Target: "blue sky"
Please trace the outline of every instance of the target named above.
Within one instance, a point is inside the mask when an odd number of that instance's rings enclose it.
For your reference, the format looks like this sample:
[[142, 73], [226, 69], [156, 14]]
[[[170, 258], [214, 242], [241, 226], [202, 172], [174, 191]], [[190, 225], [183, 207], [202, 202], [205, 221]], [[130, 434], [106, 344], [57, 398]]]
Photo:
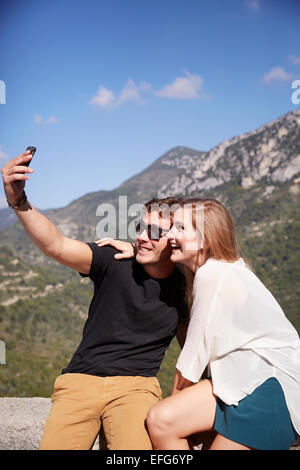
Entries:
[[[141, 171], [173, 146], [182, 145], [199, 150], [208, 150], [224, 140], [249, 131], [298, 107], [291, 100], [293, 80], [300, 79], [300, 2], [296, 0], [209, 0], [154, 0], [150, 2], [131, 0], [0, 0], [0, 80], [6, 84], [6, 102], [0, 105], [0, 166], [26, 149], [27, 145], [35, 145], [38, 149], [31, 166], [35, 171], [27, 184], [28, 197], [35, 206], [41, 208], [61, 207], [89, 192], [116, 187], [128, 178]], [[4, 206], [4, 194], [1, 187], [0, 206]]]

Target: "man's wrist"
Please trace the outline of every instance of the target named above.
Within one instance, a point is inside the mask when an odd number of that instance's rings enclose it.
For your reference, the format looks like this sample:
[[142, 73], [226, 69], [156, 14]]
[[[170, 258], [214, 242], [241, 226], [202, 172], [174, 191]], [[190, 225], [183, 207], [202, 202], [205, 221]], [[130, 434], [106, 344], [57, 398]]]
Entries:
[[23, 192], [19, 199], [16, 202], [12, 203], [7, 200], [8, 206], [13, 209], [16, 210], [26, 210], [30, 208], [31, 208], [29, 201], [27, 200], [27, 196], [24, 190], [23, 191]]

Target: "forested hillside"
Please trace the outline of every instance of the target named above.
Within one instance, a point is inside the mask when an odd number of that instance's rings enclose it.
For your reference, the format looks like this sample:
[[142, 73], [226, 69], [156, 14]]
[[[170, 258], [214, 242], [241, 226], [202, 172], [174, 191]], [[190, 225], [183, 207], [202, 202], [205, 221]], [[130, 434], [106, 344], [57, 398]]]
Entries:
[[[65, 235], [85, 241], [94, 241], [97, 237], [95, 228], [99, 219], [95, 214], [100, 203], [118, 204], [118, 198], [122, 195], [128, 197], [128, 205], [147, 200], [152, 197], [169, 195], [212, 197], [222, 201], [232, 214], [236, 225], [241, 254], [251, 265], [254, 271], [275, 297], [294, 326], [300, 332], [300, 110], [296, 110], [247, 134], [236, 137], [220, 144], [207, 153], [183, 147], [176, 147], [157, 159], [151, 166], [113, 190], [86, 194], [66, 207], [44, 212], [60, 229]], [[7, 210], [2, 210], [3, 218], [0, 247], [0, 339], [6, 343], [6, 365], [0, 365], [0, 396], [50, 396], [55, 378], [70, 359], [80, 340], [93, 290], [92, 283], [71, 270], [59, 265], [46, 257], [34, 246], [19, 223], [11, 224], [12, 218], [7, 216]], [[179, 349], [175, 339], [164, 359], [159, 375], [165, 396], [169, 394]], [[125, 226], [129, 220], [120, 220], [121, 225]]]

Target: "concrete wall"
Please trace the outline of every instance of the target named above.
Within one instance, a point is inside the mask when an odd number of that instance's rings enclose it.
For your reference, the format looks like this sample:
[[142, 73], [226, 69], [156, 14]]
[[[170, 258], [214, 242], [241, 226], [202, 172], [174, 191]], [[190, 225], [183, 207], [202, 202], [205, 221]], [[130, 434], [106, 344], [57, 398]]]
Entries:
[[[51, 407], [51, 402], [50, 398], [42, 398], [38, 397], [28, 398], [14, 398], [0, 397], [0, 450], [33, 450], [38, 449], [43, 432], [45, 422]], [[106, 449], [106, 444], [103, 436], [100, 434], [94, 443], [93, 450]], [[300, 450], [300, 438], [291, 449], [294, 450]]]
[[[51, 407], [51, 402], [50, 398], [42, 398], [38, 397], [28, 398], [5, 398], [0, 398], [0, 450], [33, 450], [38, 449], [43, 433], [43, 428]], [[97, 437], [93, 450], [99, 450], [99, 440]]]

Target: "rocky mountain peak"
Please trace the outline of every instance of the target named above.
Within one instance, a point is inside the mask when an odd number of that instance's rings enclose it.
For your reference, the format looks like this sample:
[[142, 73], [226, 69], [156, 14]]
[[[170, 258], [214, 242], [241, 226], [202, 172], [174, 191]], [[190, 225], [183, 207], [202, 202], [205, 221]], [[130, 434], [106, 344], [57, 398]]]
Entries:
[[161, 158], [161, 163], [179, 170], [179, 174], [171, 181], [167, 182], [159, 191], [159, 196], [163, 197], [169, 194], [190, 194], [196, 191], [208, 190], [237, 179], [243, 188], [247, 189], [263, 179], [268, 184], [279, 182], [284, 182], [290, 179], [300, 171], [300, 110], [295, 110], [265, 125], [261, 126], [254, 131], [237, 136], [221, 143], [208, 152], [198, 152], [178, 146]]
[[[275, 187], [296, 177], [290, 194], [296, 195], [300, 192], [300, 186], [297, 177], [300, 172], [300, 109], [296, 109], [250, 132], [229, 139], [217, 145], [207, 152], [199, 151], [183, 146], [174, 147], [153, 162], [148, 168], [133, 176], [118, 187], [110, 191], [99, 191], [87, 194], [73, 201], [65, 207], [46, 212], [65, 234], [75, 238], [80, 236], [89, 237], [94, 230], [97, 218], [96, 211], [99, 204], [108, 202], [117, 206], [119, 196], [128, 196], [128, 204], [147, 201], [153, 197], [159, 197], [204, 194], [217, 188], [218, 194], [222, 195], [223, 189], [227, 185], [247, 190], [258, 185], [263, 185], [264, 196], [269, 197]], [[0, 214], [0, 226], [2, 230], [16, 220], [16, 216], [6, 209], [1, 209]]]

